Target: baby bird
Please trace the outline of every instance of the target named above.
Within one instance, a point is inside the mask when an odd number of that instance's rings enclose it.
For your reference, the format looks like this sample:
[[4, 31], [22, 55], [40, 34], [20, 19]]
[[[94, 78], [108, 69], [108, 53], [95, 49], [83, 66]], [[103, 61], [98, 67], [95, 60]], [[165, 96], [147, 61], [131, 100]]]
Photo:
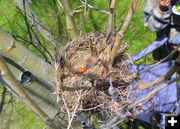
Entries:
[[83, 57], [82, 58], [78, 63], [71, 66], [70, 71], [71, 72], [74, 74], [81, 74], [85, 72], [94, 65], [97, 64], [98, 60], [97, 57], [88, 55], [87, 55]]

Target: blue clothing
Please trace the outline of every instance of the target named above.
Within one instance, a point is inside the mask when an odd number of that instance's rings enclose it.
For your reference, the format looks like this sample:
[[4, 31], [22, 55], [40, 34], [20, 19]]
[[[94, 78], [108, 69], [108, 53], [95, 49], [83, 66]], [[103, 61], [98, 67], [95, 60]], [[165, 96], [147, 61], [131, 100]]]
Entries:
[[172, 39], [172, 44], [175, 44], [176, 45], [180, 43], [180, 34], [177, 34], [173, 40]]

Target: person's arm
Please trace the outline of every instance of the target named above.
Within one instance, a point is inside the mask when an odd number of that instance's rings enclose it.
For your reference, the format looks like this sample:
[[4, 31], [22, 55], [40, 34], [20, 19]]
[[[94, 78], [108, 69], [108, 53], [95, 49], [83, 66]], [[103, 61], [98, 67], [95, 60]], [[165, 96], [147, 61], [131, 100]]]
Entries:
[[170, 24], [170, 16], [171, 14], [169, 10], [168, 9], [169, 4], [170, 6], [171, 0], [147, 0], [146, 5], [145, 3], [144, 12], [143, 10], [144, 15], [143, 19], [144, 21], [144, 26], [148, 28], [149, 30], [154, 31], [160, 31], [166, 27]]

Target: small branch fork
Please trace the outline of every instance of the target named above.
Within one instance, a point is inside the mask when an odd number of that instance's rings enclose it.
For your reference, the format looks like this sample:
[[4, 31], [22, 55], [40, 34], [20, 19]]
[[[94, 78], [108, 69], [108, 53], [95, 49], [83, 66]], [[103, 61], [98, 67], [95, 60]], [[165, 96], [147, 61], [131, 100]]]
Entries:
[[162, 63], [167, 60], [171, 58], [176, 52], [178, 52], [179, 47], [174, 50], [167, 56], [158, 62], [156, 63], [151, 65], [151, 66], [144, 70], [138, 72], [138, 74], [144, 73], [145, 72], [158, 65], [161, 63]]
[[171, 78], [172, 75], [177, 71], [178, 67], [176, 66], [172, 66], [172, 68], [163, 76], [162, 76], [154, 81], [151, 82], [146, 84], [143, 83], [142, 80], [139, 79], [137, 80], [139, 85], [138, 88], [142, 90], [146, 89], [153, 86], [165, 81], [166, 81], [170, 78]]
[[[42, 54], [46, 61], [47, 62], [51, 64], [51, 63], [48, 58], [48, 57], [49, 56], [51, 60], [55, 60], [54, 59], [50, 53], [46, 48], [47, 47], [44, 47], [40, 41], [40, 40], [37, 34], [30, 25], [27, 19], [26, 8], [25, 4], [25, 0], [23, 0], [23, 11], [24, 9], [23, 13], [19, 7], [17, 7], [17, 8], [23, 17], [25, 21], [26, 29], [27, 27], [27, 32], [29, 36], [29, 41], [25, 39], [18, 35], [14, 35], [13, 33], [13, 37], [17, 40], [19, 39], [17, 38], [21, 39], [21, 40], [26, 42], [30, 44], [35, 48]], [[37, 42], [38, 43], [34, 43], [33, 34], [35, 38]], [[48, 55], [47, 57], [46, 52]], [[43, 47], [44, 51], [42, 49]]]
[[116, 57], [118, 48], [121, 42], [123, 37], [124, 37], [124, 34], [126, 31], [133, 16], [136, 8], [139, 1], [140, 0], [133, 0], [130, 8], [129, 9], [128, 13], [126, 17], [122, 27], [121, 29], [117, 34], [114, 44], [112, 48], [111, 55], [111, 59], [109, 65], [112, 66], [115, 58]]
[[[163, 62], [168, 60], [171, 59], [172, 56], [179, 51], [180, 51], [180, 47], [178, 46], [172, 51], [171, 52], [168, 56], [167, 56], [158, 62], [154, 64], [153, 64], [147, 68], [141, 71], [138, 71], [131, 76], [130, 78], [133, 79], [137, 79], [139, 75], [147, 71], [160, 64], [160, 63], [164, 63]], [[179, 62], [178, 59], [177, 62]], [[129, 58], [130, 58], [130, 57], [129, 56]], [[133, 62], [132, 61], [132, 63], [133, 63]]]
[[[28, 2], [23, 0], [14, 0], [14, 1], [19, 9], [23, 11], [27, 11], [26, 12], [26, 15], [28, 19], [34, 23], [37, 23], [35, 24], [34, 25], [34, 26], [38, 31], [41, 35], [42, 37], [48, 41], [49, 44], [50, 42], [50, 50], [53, 51], [51, 52], [56, 51], [57, 43], [57, 42], [51, 33], [43, 23], [36, 15], [32, 10], [30, 7]], [[27, 10], [24, 10], [24, 5], [26, 9]]]

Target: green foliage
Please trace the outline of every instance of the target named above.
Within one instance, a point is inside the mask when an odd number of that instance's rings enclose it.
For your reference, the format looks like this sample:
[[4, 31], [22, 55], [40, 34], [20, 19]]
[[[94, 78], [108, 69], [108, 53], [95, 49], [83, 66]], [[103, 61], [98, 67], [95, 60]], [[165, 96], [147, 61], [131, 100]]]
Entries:
[[[54, 35], [57, 40], [61, 43], [65, 43], [69, 39], [65, 30], [66, 26], [64, 11], [63, 9], [56, 0], [33, 0], [31, 7], [36, 14], [50, 30]], [[150, 44], [155, 38], [155, 34], [144, 28], [142, 18], [142, 11], [145, 0], [141, 0], [138, 5], [135, 15], [133, 18], [128, 30], [125, 36], [124, 41], [128, 43], [130, 47], [128, 51], [132, 56]], [[22, 28], [26, 31], [25, 23], [22, 17], [16, 9], [12, 0], [1, 0], [0, 3], [2, 17], [0, 17], [0, 29], [4, 30], [11, 33], [13, 32], [23, 37], [28, 39], [28, 36], [26, 32], [22, 31]], [[82, 35], [90, 32], [99, 31], [105, 33], [107, 26], [107, 19], [108, 19], [107, 15], [90, 9], [89, 14], [88, 13], [88, 9], [84, 7], [80, 9], [82, 9], [82, 13], [75, 13], [75, 17], [77, 28], [79, 28], [86, 15], [87, 14], [88, 16], [87, 20], [81, 32]], [[114, 27], [118, 28], [117, 32], [120, 28], [123, 22], [124, 18], [131, 3], [131, 0], [122, 0], [117, 2], [115, 9]], [[93, 0], [89, 2], [93, 7], [108, 11], [108, 7], [109, 1], [98, 0], [94, 1]], [[149, 56], [139, 61], [141, 63], [152, 63], [152, 60], [149, 62], [146, 61], [152, 58]], [[81, 5], [77, 0], [73, 0], [73, 7], [75, 8]], [[26, 44], [26, 47], [29, 47], [30, 50], [34, 52], [40, 56], [40, 55], [33, 47]], [[42, 42], [48, 46], [45, 40], [41, 37]], [[115, 32], [115, 28], [113, 31]]]

